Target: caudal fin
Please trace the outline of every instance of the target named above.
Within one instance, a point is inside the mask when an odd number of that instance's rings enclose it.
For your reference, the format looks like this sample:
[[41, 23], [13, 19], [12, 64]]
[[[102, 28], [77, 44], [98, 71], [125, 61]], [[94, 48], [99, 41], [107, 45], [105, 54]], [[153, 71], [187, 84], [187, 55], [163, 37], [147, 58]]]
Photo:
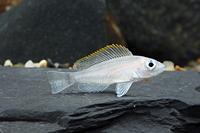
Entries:
[[48, 71], [47, 74], [48, 79], [50, 84], [51, 84], [52, 90], [52, 94], [54, 94], [58, 93], [67, 88], [75, 83], [74, 79], [72, 78], [74, 77], [71, 77], [70, 73], [66, 72], [49, 71]]

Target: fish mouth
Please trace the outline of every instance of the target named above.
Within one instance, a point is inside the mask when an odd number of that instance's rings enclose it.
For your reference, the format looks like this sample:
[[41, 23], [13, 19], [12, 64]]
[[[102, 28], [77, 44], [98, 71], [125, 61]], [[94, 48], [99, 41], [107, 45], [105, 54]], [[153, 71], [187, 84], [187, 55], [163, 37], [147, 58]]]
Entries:
[[159, 68], [164, 71], [166, 68], [167, 67], [163, 64], [159, 62]]
[[159, 62], [159, 66], [157, 71], [157, 75], [163, 72], [164, 70], [165, 72], [166, 66], [164, 64], [160, 63]]
[[164, 69], [166, 69], [166, 67], [163, 63]]

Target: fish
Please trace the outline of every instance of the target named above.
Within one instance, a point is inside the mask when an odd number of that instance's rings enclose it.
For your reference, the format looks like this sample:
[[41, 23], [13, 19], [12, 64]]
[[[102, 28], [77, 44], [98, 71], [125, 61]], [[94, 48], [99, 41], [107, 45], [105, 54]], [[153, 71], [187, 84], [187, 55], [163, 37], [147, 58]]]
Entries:
[[157, 75], [161, 73], [165, 70], [165, 65], [158, 61], [154, 59], [142, 56], [134, 55], [125, 47], [117, 44], [112, 44], [102, 48], [91, 54], [78, 60], [74, 64], [75, 69], [76, 67], [77, 72], [68, 72], [48, 71], [47, 73], [48, 79], [52, 89], [52, 94], [56, 94], [73, 85], [77, 83], [80, 91], [85, 92], [101, 92], [108, 88], [112, 84], [116, 83], [116, 91], [117, 97], [121, 97], [127, 93], [133, 82], [141, 81]]

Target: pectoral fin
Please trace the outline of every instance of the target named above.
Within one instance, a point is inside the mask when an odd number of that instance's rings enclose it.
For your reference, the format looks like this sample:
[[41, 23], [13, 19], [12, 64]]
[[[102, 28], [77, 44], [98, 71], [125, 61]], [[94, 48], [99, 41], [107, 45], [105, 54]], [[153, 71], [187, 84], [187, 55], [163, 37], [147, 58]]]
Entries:
[[126, 94], [133, 82], [134, 81], [129, 81], [131, 82], [118, 83], [116, 86], [116, 91], [117, 97], [120, 97]]
[[83, 92], [98, 92], [96, 93], [101, 92], [108, 88], [110, 84], [97, 84], [87, 83], [89, 84], [85, 83], [80, 83], [79, 85], [78, 83], [79, 90]]

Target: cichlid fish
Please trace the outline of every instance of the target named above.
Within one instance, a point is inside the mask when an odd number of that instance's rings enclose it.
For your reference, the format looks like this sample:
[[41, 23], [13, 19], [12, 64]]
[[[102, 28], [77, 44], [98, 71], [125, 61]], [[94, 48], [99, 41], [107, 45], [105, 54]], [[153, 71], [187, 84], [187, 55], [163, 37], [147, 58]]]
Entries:
[[126, 94], [133, 82], [139, 81], [155, 76], [159, 74], [165, 70], [165, 65], [153, 59], [140, 56], [135, 56], [126, 48], [124, 46], [111, 44], [105, 47], [79, 60], [74, 63], [75, 68], [79, 71], [75, 72], [64, 72], [48, 71], [48, 78], [50, 83], [52, 87], [52, 93], [54, 94], [58, 93], [72, 85], [78, 83], [79, 90], [85, 92], [101, 92], [108, 88], [110, 84], [117, 83], [116, 88], [116, 93], [118, 98]]

